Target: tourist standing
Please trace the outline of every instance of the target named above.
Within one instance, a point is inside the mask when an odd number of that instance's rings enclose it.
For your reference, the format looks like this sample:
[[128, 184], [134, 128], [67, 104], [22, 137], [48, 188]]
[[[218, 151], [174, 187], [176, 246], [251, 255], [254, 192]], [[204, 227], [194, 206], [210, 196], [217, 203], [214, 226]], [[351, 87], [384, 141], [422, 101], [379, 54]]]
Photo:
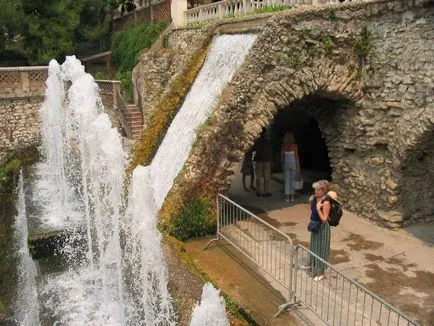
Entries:
[[[329, 198], [327, 195], [329, 188], [329, 182], [326, 180], [321, 180], [313, 183], [314, 193], [309, 200], [311, 211], [311, 221], [309, 225], [309, 231], [311, 231], [311, 235], [310, 250], [319, 257], [328, 262], [330, 251], [330, 245], [331, 233], [328, 218], [331, 206]], [[315, 281], [319, 281], [323, 279], [326, 266], [325, 264], [315, 257], [311, 257], [310, 261], [313, 279]], [[311, 230], [311, 225], [313, 226]]]
[[255, 176], [253, 164], [252, 158], [253, 159], [252, 155], [253, 153], [253, 147], [246, 152], [246, 153], [243, 160], [241, 169], [242, 177], [242, 181], [243, 187], [246, 192], [250, 191], [246, 186], [246, 176], [250, 176], [250, 189], [255, 190], [254, 183]]
[[297, 177], [300, 172], [299, 156], [298, 151], [298, 146], [295, 140], [294, 134], [287, 132], [284, 137], [282, 142], [281, 151], [281, 155], [282, 163], [284, 171], [284, 193], [286, 201], [294, 201], [295, 191], [295, 182]]
[[272, 156], [271, 145], [266, 134], [266, 130], [264, 127], [258, 140], [253, 147], [253, 151], [255, 151], [255, 158], [254, 156], [256, 171], [256, 195], [259, 196], [268, 197], [272, 195], [269, 191], [269, 185], [271, 173], [271, 160]]

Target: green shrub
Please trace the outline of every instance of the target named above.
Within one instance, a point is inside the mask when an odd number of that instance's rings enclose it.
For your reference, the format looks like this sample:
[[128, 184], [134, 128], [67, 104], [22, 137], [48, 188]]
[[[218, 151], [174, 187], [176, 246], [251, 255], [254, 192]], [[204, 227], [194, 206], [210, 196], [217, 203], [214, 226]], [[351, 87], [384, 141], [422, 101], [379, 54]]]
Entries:
[[9, 180], [8, 176], [3, 166], [0, 166], [0, 184], [7, 184], [8, 180]]
[[360, 63], [362, 64], [366, 63], [367, 60], [369, 56], [374, 56], [375, 54], [375, 47], [373, 43], [372, 42], [372, 34], [367, 27], [368, 26], [364, 26], [362, 29], [360, 37], [354, 41], [355, 51]]
[[110, 79], [114, 78], [121, 81], [121, 92], [124, 98], [127, 102], [131, 102], [133, 98], [132, 79], [132, 70], [138, 62], [140, 56], [143, 50], [151, 47], [158, 37], [160, 33], [164, 30], [167, 25], [166, 23], [161, 23], [157, 24], [134, 25], [127, 28], [114, 34], [112, 41], [111, 52], [111, 59], [117, 70], [115, 74]]
[[117, 80], [121, 82], [120, 87], [121, 93], [123, 97], [126, 102], [131, 102], [133, 99], [133, 92], [132, 75], [132, 71], [128, 71], [124, 72], [117, 71], [115, 72], [99, 72], [93, 73], [94, 80]]
[[143, 49], [150, 48], [151, 46], [156, 40], [161, 32], [165, 29], [166, 25], [165, 23], [158, 24], [134, 25], [114, 34], [112, 41], [111, 52], [111, 60], [119, 72], [131, 72], [134, 67], [137, 63], [140, 55]]
[[180, 215], [172, 220], [169, 234], [180, 240], [185, 240], [189, 238], [203, 236], [215, 232], [215, 224], [212, 220], [211, 217], [213, 213], [213, 206], [210, 201], [202, 198], [198, 199], [194, 199], [184, 210]]
[[253, 9], [255, 14], [266, 13], [278, 12], [290, 9], [291, 7], [287, 5], [281, 5], [275, 4], [277, 5], [267, 5]]

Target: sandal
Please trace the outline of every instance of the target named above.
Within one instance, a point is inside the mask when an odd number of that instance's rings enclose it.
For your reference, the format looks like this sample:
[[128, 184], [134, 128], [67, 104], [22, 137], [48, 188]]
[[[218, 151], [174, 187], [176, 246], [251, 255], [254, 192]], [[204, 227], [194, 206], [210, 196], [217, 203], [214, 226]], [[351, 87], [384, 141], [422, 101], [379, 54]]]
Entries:
[[319, 275], [318, 275], [313, 278], [313, 281], [317, 282], [325, 278], [325, 275], [323, 274]]

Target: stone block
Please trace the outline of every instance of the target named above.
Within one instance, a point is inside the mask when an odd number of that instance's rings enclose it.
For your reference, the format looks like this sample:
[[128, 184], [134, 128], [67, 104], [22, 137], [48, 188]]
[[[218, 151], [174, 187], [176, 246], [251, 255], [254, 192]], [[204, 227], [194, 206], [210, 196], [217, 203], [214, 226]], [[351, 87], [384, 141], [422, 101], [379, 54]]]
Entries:
[[390, 179], [386, 181], [386, 184], [389, 189], [394, 190], [398, 187], [398, 186], [399, 185], [392, 180]]
[[388, 203], [392, 205], [396, 204], [398, 201], [398, 197], [393, 195], [392, 196], [388, 196]]
[[378, 216], [383, 220], [392, 223], [399, 223], [403, 222], [404, 219], [402, 213], [394, 210], [390, 211], [386, 211], [380, 210], [378, 212]]

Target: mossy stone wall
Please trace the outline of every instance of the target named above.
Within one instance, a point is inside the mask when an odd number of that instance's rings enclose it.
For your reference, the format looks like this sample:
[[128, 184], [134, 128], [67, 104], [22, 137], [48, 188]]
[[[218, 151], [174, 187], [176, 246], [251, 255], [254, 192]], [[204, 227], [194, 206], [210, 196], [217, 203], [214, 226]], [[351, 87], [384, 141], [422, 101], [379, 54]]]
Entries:
[[[259, 135], [262, 127], [270, 124], [277, 111], [291, 108], [297, 105], [304, 107], [317, 121], [328, 148], [334, 182], [340, 187], [340, 194], [346, 208], [383, 225], [394, 228], [418, 221], [433, 220], [434, 205], [428, 198], [432, 193], [429, 187], [433, 179], [433, 131], [434, 121], [433, 98], [433, 66], [430, 60], [434, 55], [433, 3], [428, 0], [406, 2], [397, 0], [354, 4], [317, 8], [303, 8], [274, 15], [263, 28], [246, 61], [226, 88], [219, 105], [202, 130], [183, 171], [178, 177], [160, 213], [160, 220], [165, 223], [187, 207], [194, 198], [205, 196], [211, 199], [219, 192], [227, 191], [236, 168], [244, 153]], [[333, 105], [311, 107], [313, 96]]]

